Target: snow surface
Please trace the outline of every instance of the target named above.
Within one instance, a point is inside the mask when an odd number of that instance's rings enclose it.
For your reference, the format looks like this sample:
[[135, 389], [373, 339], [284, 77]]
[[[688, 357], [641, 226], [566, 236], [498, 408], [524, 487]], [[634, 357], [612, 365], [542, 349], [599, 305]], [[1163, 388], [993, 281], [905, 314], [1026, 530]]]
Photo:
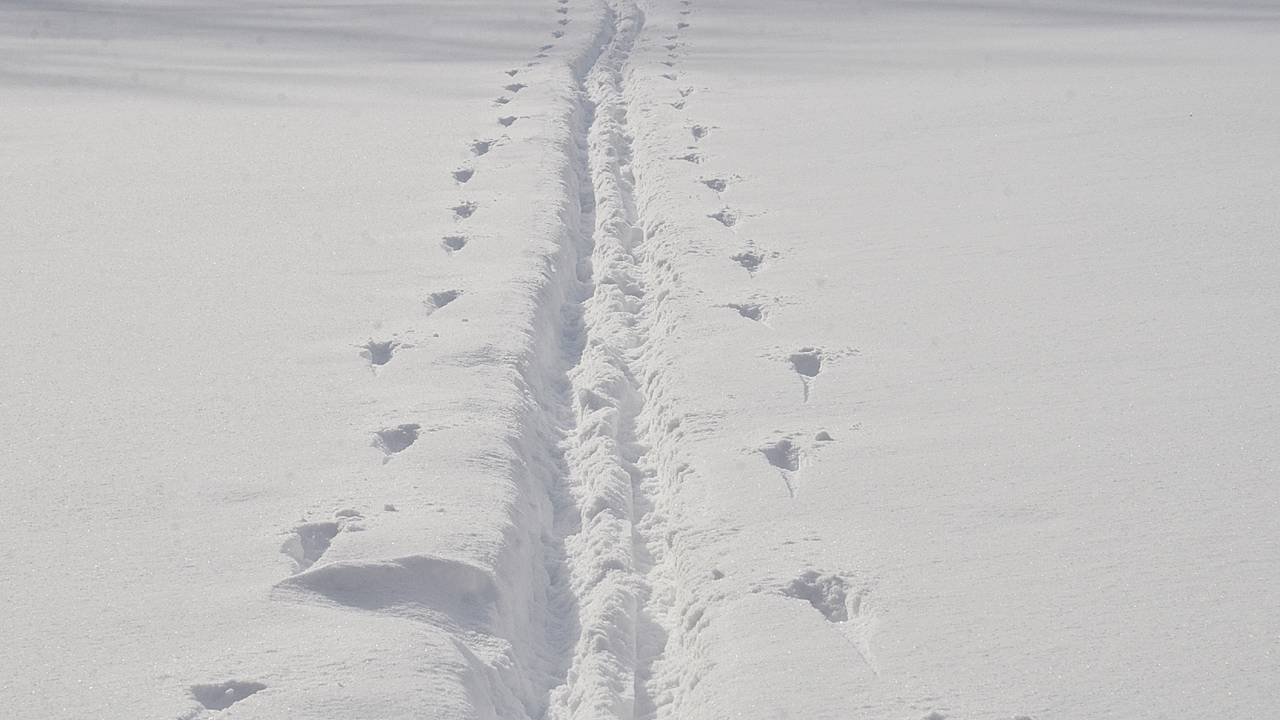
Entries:
[[1280, 371], [1280, 202], [1280, 7], [1243, 0], [994, 1], [512, 0], [397, 2], [0, 1], [0, 304], [9, 351], [0, 354], [0, 639], [0, 716], [18, 718], [356, 718], [715, 719], [1271, 717], [1280, 698]]

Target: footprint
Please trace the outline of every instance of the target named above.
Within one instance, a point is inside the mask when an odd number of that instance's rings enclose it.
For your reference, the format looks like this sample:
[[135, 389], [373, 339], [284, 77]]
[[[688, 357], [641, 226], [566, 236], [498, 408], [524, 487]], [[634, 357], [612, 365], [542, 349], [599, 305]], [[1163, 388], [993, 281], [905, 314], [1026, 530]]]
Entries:
[[558, 39], [564, 37], [564, 30], [556, 30], [551, 33], [553, 37]]
[[448, 291], [432, 292], [424, 302], [427, 307], [427, 314], [429, 315], [451, 303], [463, 293], [458, 290], [446, 290]]
[[511, 102], [511, 98], [504, 96], [497, 98], [493, 101], [497, 105], [505, 105]]
[[784, 471], [793, 472], [799, 470], [799, 447], [788, 438], [783, 438], [760, 449], [772, 466]]
[[192, 696], [203, 706], [207, 709], [217, 711], [226, 709], [238, 702], [262, 690], [266, 689], [266, 685], [257, 682], [235, 681], [227, 681], [222, 683], [210, 684], [199, 684], [190, 686], [189, 690]]
[[698, 141], [709, 135], [710, 129], [704, 126], [699, 125], [695, 125], [690, 130], [694, 140]]
[[821, 349], [815, 348], [804, 348], [791, 355], [790, 360], [796, 372], [803, 376], [811, 378], [817, 376], [821, 370], [823, 355]]
[[459, 184], [464, 184], [470, 180], [474, 174], [474, 169], [464, 167], [453, 171], [452, 176]]
[[747, 318], [754, 321], [762, 321], [764, 317], [764, 309], [760, 304], [752, 303], [729, 303], [727, 307], [734, 309], [743, 317]]
[[834, 574], [822, 574], [815, 570], [807, 570], [782, 590], [783, 594], [790, 597], [807, 601], [815, 609], [822, 613], [829, 622], [844, 622], [849, 620], [851, 605], [854, 615], [858, 614], [861, 604], [861, 596], [857, 594], [850, 600], [851, 586], [845, 578]]
[[736, 213], [730, 209], [726, 207], [715, 213], [708, 215], [708, 217], [716, 220], [726, 227], [733, 227], [738, 221], [738, 217]]
[[672, 51], [677, 50], [678, 44], [674, 43], [670, 43], [663, 46], [667, 51]]
[[296, 563], [295, 573], [303, 571], [315, 564], [329, 548], [334, 537], [340, 532], [347, 531], [363, 530], [363, 515], [355, 509], [345, 508], [334, 512], [334, 520], [304, 523], [296, 526], [282, 546], [281, 552], [291, 557]]
[[700, 179], [700, 182], [717, 193], [722, 193], [728, 188], [728, 180], [721, 178]]
[[816, 348], [803, 348], [792, 354], [789, 358], [795, 372], [801, 376], [805, 402], [809, 399], [811, 379], [820, 374], [823, 357], [822, 349]]
[[563, 18], [557, 21], [559, 25], [564, 26], [568, 25], [571, 22], [569, 18]]
[[529, 86], [522, 83], [514, 83], [504, 86], [504, 89], [508, 91], [513, 93], [517, 93]]
[[513, 77], [519, 73], [521, 71], [518, 69], [510, 69], [506, 71], [505, 72], [508, 76]]
[[463, 219], [468, 218], [473, 215], [478, 206], [477, 202], [469, 201], [464, 201], [451, 209], [455, 215], [455, 219]]
[[665, 66], [670, 68], [674, 68], [677, 64], [673, 61], [668, 60], [666, 61], [662, 61], [661, 64]]
[[539, 47], [539, 52], [546, 52], [554, 48], [556, 46], [553, 44], [547, 44]]
[[486, 154], [496, 145], [498, 141], [494, 139], [488, 139], [484, 140], [476, 140], [471, 143], [471, 152], [476, 156], [482, 156]]
[[464, 248], [468, 241], [466, 237], [458, 235], [452, 235], [443, 237], [441, 244], [447, 253], [451, 254]]
[[795, 498], [795, 491], [792, 479], [792, 473], [798, 471], [800, 466], [800, 449], [788, 438], [784, 438], [765, 446], [761, 450], [770, 464], [779, 470], [790, 497]]
[[414, 444], [419, 437], [420, 425], [414, 423], [410, 423], [375, 431], [372, 445], [383, 451], [387, 458], [404, 450]]
[[686, 104], [684, 100], [680, 100], [672, 103], [668, 103], [671, 107], [677, 110], [683, 110]]
[[362, 345], [360, 355], [366, 359], [374, 366], [382, 366], [390, 362], [395, 352], [402, 344], [395, 340], [381, 341], [370, 340], [366, 344]]
[[750, 250], [731, 256], [731, 259], [739, 264], [743, 267], [752, 275], [756, 273], [764, 263], [764, 256], [758, 252]]
[[505, 127], [509, 127], [517, 121], [517, 116], [505, 116], [498, 119], [498, 123]]
[[[678, 29], [685, 29], [691, 26], [686, 22], [680, 22], [676, 25]], [[686, 14], [688, 13], [684, 13], [682, 14]]]
[[567, 7], [561, 7], [556, 9], [556, 13], [561, 14], [566, 14], [569, 12]]
[[674, 158], [680, 160], [696, 164], [701, 163], [703, 158], [699, 153], [693, 152]]
[[678, 79], [678, 75], [671, 73], [667, 73], [660, 76], [670, 81], [674, 81]]
[[281, 548], [281, 552], [293, 559], [296, 564], [295, 572], [300, 572], [308, 568], [318, 561], [328, 549], [332, 540], [341, 531], [341, 523], [338, 521], [309, 522], [297, 526]]
[[690, 87], [682, 88], [678, 91], [681, 97], [685, 97], [686, 98], [694, 92], [694, 88]]

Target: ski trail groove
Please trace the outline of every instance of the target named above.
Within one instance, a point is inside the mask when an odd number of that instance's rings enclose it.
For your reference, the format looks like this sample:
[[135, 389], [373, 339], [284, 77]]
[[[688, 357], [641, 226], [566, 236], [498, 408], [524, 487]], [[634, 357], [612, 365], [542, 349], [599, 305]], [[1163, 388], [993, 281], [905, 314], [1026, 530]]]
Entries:
[[[551, 689], [546, 717], [550, 720], [629, 720], [654, 714], [654, 703], [647, 693], [649, 669], [665, 645], [666, 631], [648, 618], [662, 615], [644, 610], [652, 593], [653, 558], [647, 547], [662, 524], [653, 521], [653, 472], [647, 460], [652, 444], [644, 414], [651, 377], [642, 383], [651, 320], [657, 310], [643, 259], [644, 231], [636, 209], [625, 83], [627, 62], [643, 26], [643, 15], [632, 0], [612, 0], [604, 5], [604, 25], [578, 78], [575, 138], [569, 148], [578, 182], [577, 277], [563, 278], [567, 296], [576, 292], [580, 301], [566, 309], [562, 343], [572, 364], [567, 373], [567, 431], [562, 447], [565, 500], [558, 509], [556, 525], [563, 544], [568, 586], [563, 606], [576, 611], [576, 634], [561, 639], [567, 662], [562, 682]], [[575, 624], [570, 620], [551, 624], [566, 627]]]

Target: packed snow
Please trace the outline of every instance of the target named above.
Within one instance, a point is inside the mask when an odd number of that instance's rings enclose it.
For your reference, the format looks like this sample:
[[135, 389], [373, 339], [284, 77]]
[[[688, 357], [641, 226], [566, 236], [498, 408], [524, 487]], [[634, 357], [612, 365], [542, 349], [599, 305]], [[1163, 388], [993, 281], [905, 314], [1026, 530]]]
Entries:
[[1252, 0], [430, 0], [402, 2], [127, 0], [0, 1], [0, 304], [8, 348], [0, 357], [0, 639], [0, 716], [11, 718], [602, 720], [1005, 720], [1272, 717], [1280, 697], [1280, 131], [1280, 5]]

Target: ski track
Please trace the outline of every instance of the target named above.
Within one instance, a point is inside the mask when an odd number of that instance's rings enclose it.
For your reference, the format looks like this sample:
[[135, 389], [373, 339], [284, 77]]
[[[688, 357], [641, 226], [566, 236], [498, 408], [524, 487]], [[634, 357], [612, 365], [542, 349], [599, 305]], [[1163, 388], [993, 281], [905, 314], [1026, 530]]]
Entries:
[[664, 441], [654, 433], [650, 405], [662, 381], [653, 358], [660, 352], [661, 279], [650, 272], [643, 219], [636, 208], [632, 139], [628, 122], [627, 63], [643, 28], [644, 17], [634, 3], [624, 0], [607, 6], [597, 57], [578, 83], [578, 136], [572, 146], [579, 182], [579, 267], [590, 267], [583, 300], [566, 315], [565, 344], [579, 357], [567, 374], [572, 421], [563, 456], [572, 505], [561, 512], [571, 594], [580, 612], [564, 683], [553, 689], [548, 717], [559, 720], [650, 717], [656, 709], [649, 682], [652, 665], [662, 653], [668, 633], [650, 607], [658, 561], [648, 547], [663, 523], [656, 511], [656, 446]]
[[562, 344], [570, 363], [559, 382], [564, 388], [554, 415], [566, 430], [559, 455], [561, 484], [550, 491], [558, 499], [555, 526], [563, 554], [560, 567], [549, 572], [567, 584], [550, 592], [562, 615], [548, 625], [574, 631], [555, 639], [566, 662], [561, 682], [551, 689], [546, 717], [551, 720], [590, 720], [674, 717], [684, 690], [695, 687], [705, 666], [696, 653], [697, 636], [707, 625], [704, 604], [690, 597], [694, 583], [683, 573], [673, 494], [692, 472], [681, 456], [684, 416], [665, 395], [671, 322], [663, 303], [676, 289], [670, 258], [683, 247], [675, 230], [645, 213], [645, 200], [659, 193], [645, 190], [644, 159], [636, 157], [629, 115], [633, 85], [628, 63], [644, 32], [645, 16], [632, 0], [615, 0], [606, 5], [601, 31], [585, 62], [579, 62], [575, 136], [569, 147], [576, 199], [573, 271], [559, 273], [562, 296], [579, 299], [563, 308]]

